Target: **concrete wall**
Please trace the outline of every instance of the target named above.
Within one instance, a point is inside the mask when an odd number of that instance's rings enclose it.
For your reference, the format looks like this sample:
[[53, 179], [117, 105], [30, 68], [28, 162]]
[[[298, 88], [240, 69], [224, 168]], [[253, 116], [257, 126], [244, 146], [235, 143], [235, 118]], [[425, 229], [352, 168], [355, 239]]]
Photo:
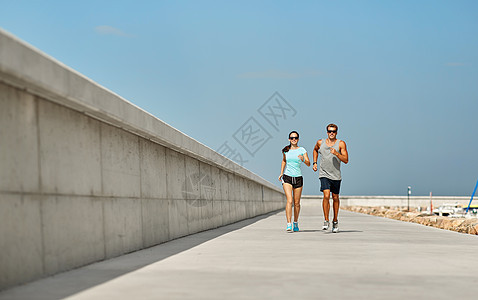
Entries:
[[[430, 207], [430, 196], [411, 196], [409, 200], [407, 196], [340, 196], [340, 202], [341, 206], [356, 206], [379, 207], [385, 206], [394, 207], [405, 207], [409, 206], [414, 208], [419, 207]], [[457, 203], [463, 205], [469, 205], [470, 197], [439, 196], [438, 196], [432, 196], [433, 207], [437, 207], [445, 203]], [[303, 196], [302, 198], [308, 201], [322, 201], [322, 196]], [[478, 202], [476, 198], [473, 202], [474, 203]]]
[[270, 183], [238, 165], [111, 92], [5, 32], [0, 30], [0, 289], [168, 241], [177, 238], [283, 208], [285, 203], [282, 191]]

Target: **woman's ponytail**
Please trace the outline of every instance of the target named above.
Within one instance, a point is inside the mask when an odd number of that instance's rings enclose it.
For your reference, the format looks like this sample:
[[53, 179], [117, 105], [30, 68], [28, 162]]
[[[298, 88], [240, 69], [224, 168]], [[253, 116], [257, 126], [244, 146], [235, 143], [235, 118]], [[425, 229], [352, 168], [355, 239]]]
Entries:
[[282, 153], [285, 153], [289, 151], [291, 146], [291, 144], [290, 144], [286, 146], [282, 149]]

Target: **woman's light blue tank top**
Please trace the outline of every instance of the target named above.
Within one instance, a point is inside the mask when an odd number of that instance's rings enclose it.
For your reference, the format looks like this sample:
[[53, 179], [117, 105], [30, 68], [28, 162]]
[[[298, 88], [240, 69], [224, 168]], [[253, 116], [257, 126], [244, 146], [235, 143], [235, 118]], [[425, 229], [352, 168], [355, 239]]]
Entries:
[[302, 147], [300, 147], [296, 149], [290, 149], [288, 152], [284, 153], [286, 157], [286, 165], [285, 169], [284, 174], [293, 177], [297, 177], [302, 176], [300, 166], [302, 162], [299, 158], [298, 155], [303, 155], [308, 152]]

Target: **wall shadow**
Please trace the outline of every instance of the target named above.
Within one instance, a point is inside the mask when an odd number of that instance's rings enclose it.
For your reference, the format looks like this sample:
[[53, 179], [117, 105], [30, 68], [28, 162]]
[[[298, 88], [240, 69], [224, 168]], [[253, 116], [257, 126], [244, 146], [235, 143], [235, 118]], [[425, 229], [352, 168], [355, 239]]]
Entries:
[[276, 211], [252, 218], [244, 220], [218, 228], [205, 231], [173, 240], [165, 243], [107, 260], [95, 263], [73, 270], [61, 273], [29, 283], [4, 290], [0, 292], [0, 300], [33, 299], [47, 299], [52, 300], [63, 299], [131, 272], [197, 246], [203, 243], [257, 222], [276, 214], [284, 209], [281, 209]]

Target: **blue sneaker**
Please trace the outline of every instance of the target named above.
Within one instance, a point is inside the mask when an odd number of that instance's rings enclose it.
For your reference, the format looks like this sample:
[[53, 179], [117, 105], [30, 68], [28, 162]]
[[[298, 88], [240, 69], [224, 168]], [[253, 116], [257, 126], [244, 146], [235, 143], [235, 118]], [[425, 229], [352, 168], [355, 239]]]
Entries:
[[299, 231], [298, 222], [294, 222], [293, 225], [293, 230], [294, 232], [298, 232]]
[[287, 227], [286, 231], [288, 232], [292, 232], [292, 224], [291, 223], [287, 223]]

